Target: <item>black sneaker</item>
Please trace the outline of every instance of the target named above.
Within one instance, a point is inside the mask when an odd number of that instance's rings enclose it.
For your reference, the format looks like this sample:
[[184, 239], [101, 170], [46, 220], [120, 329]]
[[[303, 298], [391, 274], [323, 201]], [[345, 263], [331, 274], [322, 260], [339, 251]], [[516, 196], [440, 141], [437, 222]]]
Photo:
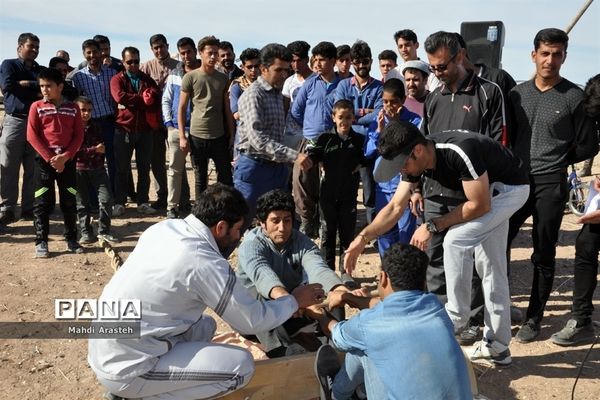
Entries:
[[315, 373], [320, 385], [320, 400], [332, 400], [332, 386], [335, 376], [341, 367], [337, 352], [334, 350], [332, 346], [328, 344], [324, 344], [316, 352], [314, 368]]
[[464, 346], [468, 346], [472, 345], [477, 341], [482, 339], [482, 332], [481, 328], [477, 325], [471, 325], [459, 334], [455, 336], [459, 344]]
[[524, 323], [521, 327], [517, 333], [514, 338], [517, 342], [522, 343], [527, 343], [531, 342], [537, 338], [540, 333], [540, 324], [533, 321], [530, 319]]
[[153, 208], [156, 210], [166, 210], [167, 206], [167, 203], [162, 201], [156, 201], [151, 203], [152, 208]]
[[79, 244], [91, 244], [96, 242], [96, 237], [95, 237], [91, 234], [87, 233], [83, 233], [81, 236], [81, 238], [79, 240]]
[[80, 254], [84, 251], [80, 244], [75, 240], [67, 240], [67, 246], [66, 250], [69, 252], [77, 254]]
[[167, 219], [174, 219], [178, 218], [178, 214], [176, 210], [174, 209], [168, 209], [166, 215]]
[[26, 210], [21, 212], [20, 218], [24, 220], [33, 220], [35, 216], [33, 210]]
[[470, 357], [472, 361], [484, 360], [490, 362], [494, 365], [499, 366], [506, 367], [511, 366], [512, 360], [510, 351], [508, 347], [496, 341], [489, 342], [484, 339], [478, 343]]
[[16, 220], [15, 216], [14, 211], [13, 211], [9, 209], [0, 212], [0, 225], [6, 225], [15, 222]]
[[579, 326], [576, 320], [570, 319], [562, 330], [556, 333], [551, 336], [551, 341], [556, 344], [562, 346], [571, 346], [590, 341], [594, 339], [595, 335], [595, 330], [592, 323], [590, 322], [586, 324]]

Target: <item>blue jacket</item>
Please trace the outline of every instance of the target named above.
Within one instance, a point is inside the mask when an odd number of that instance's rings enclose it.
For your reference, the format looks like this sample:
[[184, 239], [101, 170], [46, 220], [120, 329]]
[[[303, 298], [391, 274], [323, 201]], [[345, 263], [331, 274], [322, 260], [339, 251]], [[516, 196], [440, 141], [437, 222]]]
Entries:
[[[174, 70], [168, 76], [163, 90], [162, 101], [162, 110], [164, 125], [168, 127], [172, 127], [178, 129], [178, 107], [182, 80], [185, 73], [184, 70], [183, 64], [181, 61]], [[191, 101], [188, 104], [186, 115], [186, 125], [185, 129], [189, 132], [191, 113]]]
[[[368, 127], [372, 122], [376, 122], [378, 113], [383, 107], [382, 92], [383, 94], [383, 86], [382, 82], [371, 77], [365, 87], [360, 89], [355, 77], [351, 77], [341, 81], [336, 90], [335, 101], [343, 99], [349, 100], [353, 103], [354, 107], [356, 122], [353, 126], [354, 131], [366, 137]], [[363, 116], [358, 115], [359, 109], [374, 109], [374, 111]]]
[[[22, 59], [7, 59], [3, 61], [0, 67], [0, 88], [4, 96], [5, 113], [10, 114], [16, 113], [18, 114], [27, 115], [32, 103], [41, 99], [40, 89], [37, 80], [37, 76], [42, 68], [34, 61], [31, 69], [26, 69]], [[21, 86], [18, 81], [28, 81], [28, 86]]]
[[298, 91], [291, 106], [290, 114], [295, 121], [303, 127], [303, 134], [306, 139], [315, 140], [319, 137], [321, 133], [331, 130], [333, 126], [332, 113], [336, 89], [340, 80], [336, 72], [336, 77], [334, 81], [330, 83], [325, 82], [321, 76], [317, 74], [310, 76], [304, 83]]

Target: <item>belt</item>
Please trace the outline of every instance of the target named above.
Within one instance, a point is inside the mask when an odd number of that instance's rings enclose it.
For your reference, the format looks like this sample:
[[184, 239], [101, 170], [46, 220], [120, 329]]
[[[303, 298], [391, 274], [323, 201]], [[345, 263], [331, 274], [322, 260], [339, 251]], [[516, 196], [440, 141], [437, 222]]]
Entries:
[[260, 164], [266, 165], [277, 166], [281, 165], [281, 163], [280, 163], [262, 158], [261, 157], [249, 154], [244, 150], [240, 150], [240, 154], [243, 156], [253, 160]]
[[8, 113], [9, 116], [20, 119], [27, 119], [28, 117], [28, 115], [27, 114], [17, 113]]

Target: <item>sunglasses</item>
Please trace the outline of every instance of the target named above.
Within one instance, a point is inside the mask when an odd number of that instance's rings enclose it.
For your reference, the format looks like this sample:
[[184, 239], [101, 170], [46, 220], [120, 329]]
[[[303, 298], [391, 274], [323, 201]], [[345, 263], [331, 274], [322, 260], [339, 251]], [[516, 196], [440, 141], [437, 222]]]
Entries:
[[250, 70], [254, 70], [259, 68], [259, 65], [257, 64], [254, 64], [250, 65], [246, 65], [243, 67]]
[[435, 65], [429, 65], [429, 68], [431, 72], [443, 72], [447, 70], [448, 66], [455, 58], [458, 54], [458, 52], [457, 52], [449, 59], [447, 63], [443, 64]]
[[130, 59], [132, 60], [128, 60], [124, 62], [128, 65], [132, 65], [134, 64], [138, 65], [140, 64], [140, 60], [138, 59]]

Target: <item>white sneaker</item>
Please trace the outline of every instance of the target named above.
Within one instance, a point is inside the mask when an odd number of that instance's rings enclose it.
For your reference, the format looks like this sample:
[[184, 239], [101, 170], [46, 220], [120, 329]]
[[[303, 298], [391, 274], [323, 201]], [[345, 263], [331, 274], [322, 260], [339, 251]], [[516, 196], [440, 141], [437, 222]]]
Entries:
[[512, 360], [510, 351], [508, 347], [496, 341], [489, 342], [483, 339], [476, 346], [470, 358], [472, 360], [486, 360], [491, 362], [496, 365], [503, 366], [510, 366]]
[[123, 205], [119, 204], [115, 204], [113, 207], [112, 214], [113, 217], [117, 217], [123, 215], [125, 212], [125, 208]]
[[148, 203], [145, 203], [138, 205], [137, 209], [138, 213], [140, 213], [146, 215], [151, 215], [156, 214], [157, 211]]

